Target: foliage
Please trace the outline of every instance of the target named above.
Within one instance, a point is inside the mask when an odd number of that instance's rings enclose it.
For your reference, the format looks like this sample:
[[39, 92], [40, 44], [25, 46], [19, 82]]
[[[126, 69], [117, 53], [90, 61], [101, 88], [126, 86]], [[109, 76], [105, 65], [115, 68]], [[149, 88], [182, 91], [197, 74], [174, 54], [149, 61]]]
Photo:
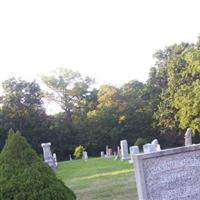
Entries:
[[85, 105], [88, 99], [88, 97], [90, 93], [89, 88], [90, 86], [93, 82], [93, 80], [88, 77], [87, 76], [84, 80], [80, 74], [80, 73], [70, 70], [62, 68], [58, 68], [51, 76], [43, 76], [42, 79], [43, 81], [46, 85], [51, 91], [51, 93], [48, 92], [48, 98], [58, 103], [65, 113], [66, 115], [66, 121], [71, 127], [72, 123], [72, 115], [78, 111], [82, 109], [84, 109], [84, 105]]
[[19, 132], [16, 133], [12, 130], [10, 130], [6, 144], [0, 155], [0, 183], [1, 187], [0, 200], [7, 200], [11, 199], [16, 200], [41, 200], [39, 199], [48, 200], [52, 199], [57, 200], [72, 200], [76, 198], [73, 192], [68, 188], [59, 180], [56, 177], [54, 173], [51, 168], [46, 165], [37, 155], [35, 151], [31, 149], [25, 138], [21, 136]]
[[77, 159], [82, 158], [83, 153], [85, 150], [85, 148], [81, 145], [80, 145], [76, 147], [74, 153], [75, 158]]
[[140, 147], [147, 143], [147, 142], [148, 141], [143, 138], [137, 138], [137, 139], [134, 144], [135, 145]]
[[200, 126], [199, 122], [200, 120], [199, 116], [200, 112], [199, 107], [199, 100], [200, 94], [199, 92], [200, 88], [199, 84], [200, 72], [200, 52], [197, 45], [190, 45], [186, 43], [182, 43], [178, 45], [174, 45], [169, 49], [171, 49], [170, 54], [167, 56], [165, 64], [166, 71], [166, 75], [168, 82], [167, 87], [162, 89], [161, 100], [158, 111], [155, 113], [155, 117], [157, 120], [157, 125], [164, 128], [177, 129], [179, 128], [184, 129], [190, 127], [196, 132], [200, 132]]
[[31, 82], [27, 82], [20, 79], [10, 78], [2, 83], [3, 91], [3, 95], [1, 99], [2, 108], [0, 112], [0, 138], [3, 139], [0, 143], [0, 148], [2, 149], [6, 139], [8, 130], [11, 128], [21, 131], [34, 148], [39, 152], [41, 148], [40, 143], [44, 142], [48, 136], [48, 131], [49, 121], [44, 109], [43, 104], [42, 98], [44, 97], [43, 93], [40, 88], [40, 87], [35, 81]]

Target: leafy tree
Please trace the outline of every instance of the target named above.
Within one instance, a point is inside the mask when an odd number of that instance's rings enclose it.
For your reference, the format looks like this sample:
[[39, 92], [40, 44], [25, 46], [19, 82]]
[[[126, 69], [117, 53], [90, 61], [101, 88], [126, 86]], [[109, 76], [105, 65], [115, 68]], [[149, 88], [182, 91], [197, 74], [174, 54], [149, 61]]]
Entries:
[[0, 155], [0, 186], [1, 184], [0, 193], [0, 200], [11, 200], [9, 199], [17, 200], [48, 200], [52, 199], [57, 200], [72, 200], [76, 199], [75, 194], [68, 188], [59, 180], [57, 179], [55, 174], [50, 167], [41, 160], [27, 142], [25, 138], [21, 136], [19, 132], [15, 133], [10, 129], [6, 144]]
[[7, 132], [11, 127], [15, 130], [20, 130], [23, 134], [39, 153], [41, 149], [40, 143], [45, 141], [48, 136], [48, 130], [49, 124], [48, 119], [46, 115], [42, 100], [43, 94], [39, 86], [35, 81], [29, 82], [19, 79], [14, 78], [10, 78], [2, 83], [3, 91], [3, 95], [1, 98], [1, 103], [2, 105], [0, 119], [0, 135], [3, 139], [3, 145], [7, 136]]
[[181, 71], [187, 67], [186, 62], [183, 56], [185, 52], [189, 47], [189, 44], [185, 43], [181, 43], [180, 45], [176, 45], [176, 44], [166, 48], [164, 53], [165, 57], [165, 59], [162, 63], [160, 60], [160, 62], [162, 66], [165, 70], [165, 76], [167, 80], [167, 84], [163, 87], [162, 86], [162, 91], [160, 95], [160, 104], [159, 104], [157, 112], [155, 114], [155, 118], [157, 121], [157, 126], [158, 126], [162, 129], [170, 128], [172, 130], [177, 130], [179, 126], [179, 122], [176, 117], [177, 110], [174, 104], [174, 97], [178, 88], [179, 88], [182, 83], [181, 75]]
[[187, 129], [185, 128], [190, 127], [192, 128], [194, 132], [200, 132], [200, 106], [199, 108], [200, 102], [200, 50], [194, 47], [195, 48], [191, 48], [185, 53], [184, 57], [187, 64], [187, 68], [183, 69], [181, 72], [181, 77], [182, 83], [178, 89], [177, 90], [174, 97], [174, 104], [176, 108], [178, 111], [176, 115], [177, 118], [180, 122], [179, 127], [183, 129]]
[[[160, 96], [160, 101], [158, 109], [154, 115], [158, 126], [160, 128], [161, 132], [168, 135], [169, 138], [163, 137], [166, 142], [170, 138], [177, 141], [176, 142], [172, 141], [175, 145], [179, 145], [184, 142], [179, 138], [183, 137], [184, 130], [189, 127], [192, 127], [194, 133], [198, 133], [200, 130], [200, 122], [199, 118], [200, 114], [199, 106], [200, 102], [199, 103], [200, 93], [199, 95], [200, 85], [199, 81], [200, 77], [200, 61], [199, 42], [195, 44], [182, 43], [178, 45], [176, 44], [172, 46], [167, 48], [167, 50], [170, 49], [170, 53], [166, 54], [165, 61], [160, 63], [165, 69], [165, 76], [168, 83], [162, 89]], [[159, 70], [159, 68], [156, 69]]]
[[63, 68], [59, 68], [50, 76], [43, 76], [42, 79], [43, 81], [46, 85], [51, 91], [52, 92], [48, 92], [48, 98], [58, 103], [62, 109], [65, 113], [66, 119], [66, 123], [67, 121], [68, 125], [72, 126], [72, 115], [77, 112], [80, 112], [84, 107], [87, 101], [87, 97], [89, 96], [90, 92], [89, 90], [90, 86], [93, 82], [93, 80], [88, 77], [84, 78], [80, 75], [80, 73], [67, 69]]

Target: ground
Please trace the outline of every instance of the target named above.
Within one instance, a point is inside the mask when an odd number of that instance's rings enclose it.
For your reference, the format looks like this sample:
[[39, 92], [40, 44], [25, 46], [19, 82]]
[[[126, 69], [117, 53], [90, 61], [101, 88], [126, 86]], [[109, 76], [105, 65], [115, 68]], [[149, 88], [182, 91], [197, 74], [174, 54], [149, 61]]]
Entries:
[[66, 185], [72, 189], [77, 195], [77, 200], [133, 200], [137, 200], [137, 196], [133, 165], [128, 163], [128, 161], [116, 161], [112, 158], [92, 158], [87, 161], [79, 160], [60, 162], [59, 167], [56, 173], [59, 178], [64, 181]]

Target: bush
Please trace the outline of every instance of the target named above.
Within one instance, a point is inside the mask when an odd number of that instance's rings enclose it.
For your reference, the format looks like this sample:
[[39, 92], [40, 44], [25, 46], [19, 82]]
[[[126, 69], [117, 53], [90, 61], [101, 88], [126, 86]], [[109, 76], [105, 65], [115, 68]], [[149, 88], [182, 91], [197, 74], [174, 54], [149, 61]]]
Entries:
[[145, 144], [148, 142], [143, 138], [137, 138], [136, 142], [134, 144], [135, 146], [139, 146], [140, 148]]
[[78, 158], [82, 158], [83, 152], [84, 150], [85, 152], [85, 148], [81, 145], [79, 145], [79, 146], [75, 148], [75, 150], [74, 154], [75, 158], [80, 159]]
[[10, 129], [7, 141], [0, 155], [0, 200], [63, 200], [75, 200], [76, 198], [75, 194], [67, 187], [66, 187], [62, 181], [58, 180], [55, 174], [51, 168], [41, 160], [34, 150], [30, 146], [27, 142], [25, 138], [21, 136], [19, 132], [15, 133]]

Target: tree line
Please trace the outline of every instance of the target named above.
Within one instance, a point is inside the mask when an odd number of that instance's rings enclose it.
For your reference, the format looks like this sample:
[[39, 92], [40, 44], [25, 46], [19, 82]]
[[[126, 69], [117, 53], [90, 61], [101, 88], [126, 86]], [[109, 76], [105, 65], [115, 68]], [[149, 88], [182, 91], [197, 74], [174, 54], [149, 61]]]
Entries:
[[[135, 80], [130, 81], [119, 87], [111, 85], [102, 85], [97, 89], [93, 87], [94, 80], [88, 77], [84, 77], [79, 73], [68, 69], [60, 68], [55, 71], [50, 75], [41, 77], [44, 85], [48, 88], [44, 92], [36, 81], [28, 82], [18, 78], [11, 78], [2, 82], [3, 93], [0, 98], [1, 107], [0, 110], [0, 151], [3, 147], [7, 136], [7, 131], [11, 128], [22, 133], [37, 152], [41, 153], [41, 148], [40, 144], [44, 142], [52, 142], [52, 149], [57, 155], [60, 160], [69, 158], [69, 154], [73, 154], [75, 147], [81, 144], [88, 151], [89, 155], [99, 155], [100, 151], [104, 150], [107, 144], [114, 149], [119, 145], [120, 140], [124, 139], [128, 140], [129, 145], [142, 142], [148, 142], [155, 138], [157, 138], [163, 148], [182, 145], [186, 128], [191, 127], [193, 131], [193, 138], [195, 142], [200, 142], [200, 37], [195, 44], [185, 43], [175, 44], [158, 51], [153, 55], [155, 59], [155, 64], [150, 70], [148, 79], [145, 83]], [[44, 105], [44, 99], [56, 102], [63, 111], [53, 115], [47, 115]]]

